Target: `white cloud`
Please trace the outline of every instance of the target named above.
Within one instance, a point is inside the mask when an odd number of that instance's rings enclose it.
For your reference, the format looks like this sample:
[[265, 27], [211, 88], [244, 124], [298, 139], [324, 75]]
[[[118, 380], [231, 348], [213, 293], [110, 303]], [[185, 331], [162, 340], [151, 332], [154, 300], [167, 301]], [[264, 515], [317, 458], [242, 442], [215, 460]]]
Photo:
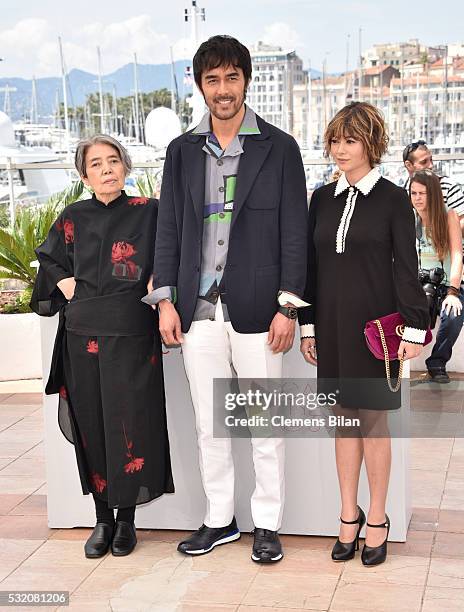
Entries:
[[299, 34], [288, 24], [284, 22], [275, 22], [265, 27], [264, 33], [260, 38], [265, 44], [272, 44], [280, 46], [284, 46], [293, 50], [298, 46], [301, 45]]
[[173, 60], [183, 59], [187, 59], [192, 58], [195, 51], [192, 47], [191, 39], [187, 38], [181, 38], [173, 44]]
[[0, 32], [0, 43], [9, 47], [18, 44], [22, 47], [26, 47], [33, 48], [37, 45], [43, 42], [44, 38], [50, 34], [50, 29], [46, 20], [45, 19], [32, 18], [19, 21], [13, 28]]
[[1, 65], [1, 70], [0, 74], [7, 76], [26, 76], [26, 69], [29, 73], [29, 78], [41, 64], [41, 54], [48, 41], [52, 39], [53, 34], [51, 29], [46, 20], [42, 19], [31, 18], [19, 21], [15, 26], [7, 30], [0, 31], [0, 47], [2, 56], [5, 60]]
[[[132, 61], [136, 51], [138, 63], [166, 63], [170, 61], [170, 45], [173, 46], [174, 60], [188, 56], [187, 39], [171, 40], [168, 35], [155, 29], [152, 24], [152, 18], [148, 15], [139, 15], [123, 21], [105, 24], [97, 22], [88, 23], [79, 28], [72, 30], [70, 34], [62, 35], [64, 55], [67, 69], [78, 68], [95, 73], [97, 69], [97, 45], [101, 50], [103, 73], [108, 73]], [[29, 79], [34, 73], [37, 77], [60, 75], [60, 65], [58, 41], [59, 32], [53, 31], [45, 19], [27, 19], [19, 21], [14, 27], [0, 32], [0, 51], [5, 60], [1, 65], [0, 76], [21, 76]]]

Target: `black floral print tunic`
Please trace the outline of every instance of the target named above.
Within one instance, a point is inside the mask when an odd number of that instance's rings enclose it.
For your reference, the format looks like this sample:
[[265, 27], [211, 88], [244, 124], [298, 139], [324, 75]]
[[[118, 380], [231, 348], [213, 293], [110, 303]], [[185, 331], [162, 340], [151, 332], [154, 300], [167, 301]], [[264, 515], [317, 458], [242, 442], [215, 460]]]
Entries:
[[[173, 492], [173, 487], [166, 422], [161, 347], [156, 313], [151, 307], [141, 302], [152, 268], [158, 202], [152, 199], [127, 197], [123, 191], [120, 197], [106, 206], [95, 197], [69, 205], [53, 225], [46, 240], [36, 251], [40, 267], [31, 305], [38, 314], [48, 316], [60, 311], [60, 322], [46, 393], [60, 393], [59, 423], [62, 431], [75, 447], [83, 494], [92, 493], [116, 509], [147, 502], [167, 492]], [[57, 287], [59, 280], [75, 276], [76, 287], [74, 296], [68, 304]]]

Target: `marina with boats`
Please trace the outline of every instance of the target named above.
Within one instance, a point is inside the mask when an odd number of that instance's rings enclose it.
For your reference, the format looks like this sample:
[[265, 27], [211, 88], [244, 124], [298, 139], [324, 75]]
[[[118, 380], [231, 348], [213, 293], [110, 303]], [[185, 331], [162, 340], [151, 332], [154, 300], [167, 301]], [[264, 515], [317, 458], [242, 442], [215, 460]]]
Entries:
[[[306, 172], [308, 194], [331, 178], [335, 168], [322, 154], [322, 134], [329, 118], [344, 104], [353, 99], [364, 99], [379, 105], [391, 126], [391, 147], [381, 167], [382, 174], [401, 185], [406, 179], [400, 155], [406, 140], [426, 139], [437, 163], [437, 171], [452, 176], [456, 182], [464, 183], [464, 62], [458, 55], [463, 46], [423, 47], [416, 39], [395, 45], [379, 45], [362, 52], [360, 31], [358, 67], [349, 70], [349, 47], [347, 42], [346, 72], [331, 76], [325, 60], [321, 72], [303, 68], [303, 63], [293, 50], [273, 47], [258, 41], [252, 54], [253, 78], [246, 101], [265, 119], [293, 134], [300, 146]], [[127, 183], [127, 190], [137, 190], [137, 179], [148, 174], [153, 185], [158, 188], [167, 144], [186, 129], [198, 123], [205, 109], [202, 95], [193, 83], [191, 60], [183, 61], [183, 83], [179, 83], [179, 66], [174, 61], [171, 47], [170, 88], [141, 92], [137, 54], [133, 54], [130, 64], [131, 95], [118, 97], [115, 86], [102, 73], [103, 58], [101, 48], [95, 48], [96, 76], [83, 105], [70, 104], [74, 99], [60, 36], [57, 42], [57, 59], [61, 69], [61, 91], [57, 91], [53, 113], [47, 116], [40, 115], [37, 79], [32, 77], [29, 95], [29, 110], [13, 120], [12, 103], [15, 88], [7, 83], [0, 87], [0, 108], [3, 94], [3, 109], [0, 113], [0, 210], [12, 220], [16, 206], [39, 205], [78, 178], [71, 163], [76, 144], [80, 138], [98, 132], [111, 134], [125, 145], [134, 163], [134, 170]], [[190, 52], [196, 49], [202, 38], [202, 27], [206, 19], [205, 10], [193, 0], [184, 13], [184, 21], [189, 30]]]

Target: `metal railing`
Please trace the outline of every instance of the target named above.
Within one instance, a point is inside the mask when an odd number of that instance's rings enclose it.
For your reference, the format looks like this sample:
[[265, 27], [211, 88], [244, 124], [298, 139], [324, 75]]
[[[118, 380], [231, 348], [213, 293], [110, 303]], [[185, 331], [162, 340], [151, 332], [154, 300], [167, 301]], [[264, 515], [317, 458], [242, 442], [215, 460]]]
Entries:
[[[27, 163], [21, 162], [15, 162], [13, 158], [7, 157], [5, 163], [0, 163], [0, 171], [6, 171], [9, 191], [9, 216], [11, 221], [15, 220], [16, 196], [14, 191], [15, 179], [14, 173], [21, 170], [57, 170], [61, 169], [68, 170], [75, 170], [74, 164], [70, 162], [31, 162]], [[133, 170], [140, 169], [157, 169], [162, 168], [163, 162], [139, 162], [133, 164]], [[48, 197], [53, 194], [48, 194]]]
[[[14, 173], [21, 170], [52, 170], [54, 169], [75, 170], [74, 164], [69, 162], [31, 162], [27, 163], [19, 162], [15, 162], [12, 158], [6, 157], [6, 163], [0, 163], [0, 171], [6, 171], [8, 180], [9, 198], [9, 206], [10, 220], [15, 218], [16, 197], [14, 191]], [[464, 176], [464, 153], [444, 153], [433, 155], [434, 163], [439, 163], [436, 165], [448, 164], [448, 170], [446, 174], [453, 175], [449, 170], [452, 162], [463, 162], [463, 167], [459, 170]], [[333, 165], [333, 161], [323, 158], [304, 159], [304, 166], [308, 169], [318, 166], [326, 168]], [[163, 167], [163, 162], [141, 162], [133, 163], [132, 170], [142, 170], [159, 169]], [[400, 156], [396, 155], [387, 157], [383, 160], [382, 164], [383, 168], [396, 163], [399, 173], [403, 167], [403, 162]]]

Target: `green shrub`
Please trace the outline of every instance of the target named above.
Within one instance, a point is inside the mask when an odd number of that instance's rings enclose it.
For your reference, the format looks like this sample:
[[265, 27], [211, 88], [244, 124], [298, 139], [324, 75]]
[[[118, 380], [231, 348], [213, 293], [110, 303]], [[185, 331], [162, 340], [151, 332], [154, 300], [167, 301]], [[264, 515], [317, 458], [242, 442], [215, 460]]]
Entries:
[[12, 314], [27, 313], [31, 312], [29, 305], [31, 297], [32, 292], [32, 288], [30, 287], [21, 292], [16, 298], [14, 304], [7, 304], [3, 306], [0, 310], [1, 314]]

